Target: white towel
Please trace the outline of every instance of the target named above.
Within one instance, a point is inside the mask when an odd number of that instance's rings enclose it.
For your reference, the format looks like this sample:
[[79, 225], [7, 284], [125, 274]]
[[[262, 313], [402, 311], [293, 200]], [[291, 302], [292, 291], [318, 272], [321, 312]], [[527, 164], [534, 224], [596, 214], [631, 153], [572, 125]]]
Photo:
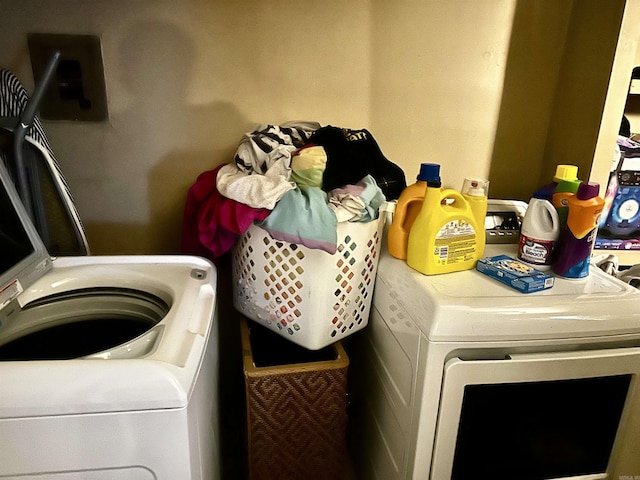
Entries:
[[281, 159], [271, 164], [265, 174], [248, 174], [242, 171], [234, 164], [226, 164], [219, 170], [216, 182], [217, 189], [224, 196], [228, 198], [255, 208], [263, 208], [272, 210], [285, 193], [295, 188], [295, 183], [290, 181], [291, 171], [287, 165], [288, 159]]

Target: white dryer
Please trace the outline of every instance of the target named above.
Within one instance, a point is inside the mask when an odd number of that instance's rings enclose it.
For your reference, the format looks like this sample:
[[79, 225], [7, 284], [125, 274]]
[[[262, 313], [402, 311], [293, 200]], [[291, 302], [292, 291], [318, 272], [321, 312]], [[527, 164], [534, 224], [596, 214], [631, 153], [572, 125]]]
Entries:
[[[358, 338], [351, 357], [353, 370], [350, 375], [357, 383], [353, 397], [355, 449], [361, 479], [387, 480], [405, 479], [457, 480], [478, 479], [507, 480], [640, 478], [640, 291], [593, 267], [588, 279], [573, 281], [556, 278], [552, 289], [526, 295], [474, 270], [428, 277], [408, 267], [404, 261], [391, 257], [384, 246], [379, 264], [369, 325]], [[516, 245], [488, 245], [486, 255], [516, 254]]]
[[218, 374], [218, 350], [216, 300], [216, 270], [207, 260], [184, 256], [122, 256], [50, 258], [22, 206], [4, 168], [0, 165], [0, 479], [97, 480], [197, 479], [212, 480], [219, 479]]

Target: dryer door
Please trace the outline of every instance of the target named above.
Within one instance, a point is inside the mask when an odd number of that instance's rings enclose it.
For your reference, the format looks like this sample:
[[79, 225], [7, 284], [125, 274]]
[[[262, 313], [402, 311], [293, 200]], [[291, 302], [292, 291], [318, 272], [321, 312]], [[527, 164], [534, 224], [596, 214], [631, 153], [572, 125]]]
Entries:
[[625, 473], [640, 474], [640, 460], [636, 453], [627, 454], [628, 445], [640, 445], [640, 420], [634, 411], [639, 408], [637, 385], [640, 369], [640, 347], [582, 352], [512, 355], [502, 360], [484, 360], [466, 361], [456, 358], [446, 362], [440, 409], [434, 447], [431, 479], [449, 478], [453, 480], [477, 478], [535, 480], [566, 478], [594, 479], [615, 478]]

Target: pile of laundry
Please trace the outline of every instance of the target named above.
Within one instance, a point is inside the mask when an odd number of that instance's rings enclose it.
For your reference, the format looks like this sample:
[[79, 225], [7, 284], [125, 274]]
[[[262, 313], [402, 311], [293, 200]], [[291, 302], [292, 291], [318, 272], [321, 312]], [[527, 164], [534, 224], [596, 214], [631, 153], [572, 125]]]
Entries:
[[294, 243], [333, 254], [337, 247], [337, 225], [341, 222], [368, 222], [378, 218], [378, 210], [384, 201], [397, 199], [406, 185], [403, 170], [385, 157], [369, 131], [323, 126], [315, 122], [290, 122], [279, 126], [263, 125], [242, 137], [233, 162], [219, 166], [213, 170], [202, 173], [188, 192], [183, 222], [182, 241], [183, 252], [207, 257], [214, 260], [230, 250], [237, 239], [254, 223], [268, 232], [274, 239]]

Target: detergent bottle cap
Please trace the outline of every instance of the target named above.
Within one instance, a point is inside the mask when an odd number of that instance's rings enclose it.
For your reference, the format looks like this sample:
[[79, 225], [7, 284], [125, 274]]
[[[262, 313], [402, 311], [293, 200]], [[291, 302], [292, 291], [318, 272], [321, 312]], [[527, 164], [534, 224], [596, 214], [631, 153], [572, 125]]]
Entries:
[[567, 180], [561, 180], [556, 188], [555, 193], [575, 193], [578, 189], [581, 182], [577, 181]]
[[441, 182], [440, 173], [440, 165], [432, 163], [421, 163], [420, 170], [417, 179], [418, 181], [433, 182]]
[[533, 193], [532, 198], [533, 198], [541, 200], [545, 200], [550, 201], [551, 199], [551, 192], [546, 189], [541, 189], [537, 190]]
[[468, 177], [464, 180], [461, 193], [465, 195], [477, 197], [488, 197], [488, 193], [489, 181], [485, 179], [473, 178]]
[[554, 181], [559, 183], [562, 180], [566, 180], [573, 181], [578, 180], [577, 175], [578, 167], [574, 165], [557, 165], [555, 175], [553, 179]]
[[595, 182], [582, 182], [578, 188], [576, 193], [576, 197], [580, 200], [587, 200], [598, 196], [600, 187], [599, 183]]

